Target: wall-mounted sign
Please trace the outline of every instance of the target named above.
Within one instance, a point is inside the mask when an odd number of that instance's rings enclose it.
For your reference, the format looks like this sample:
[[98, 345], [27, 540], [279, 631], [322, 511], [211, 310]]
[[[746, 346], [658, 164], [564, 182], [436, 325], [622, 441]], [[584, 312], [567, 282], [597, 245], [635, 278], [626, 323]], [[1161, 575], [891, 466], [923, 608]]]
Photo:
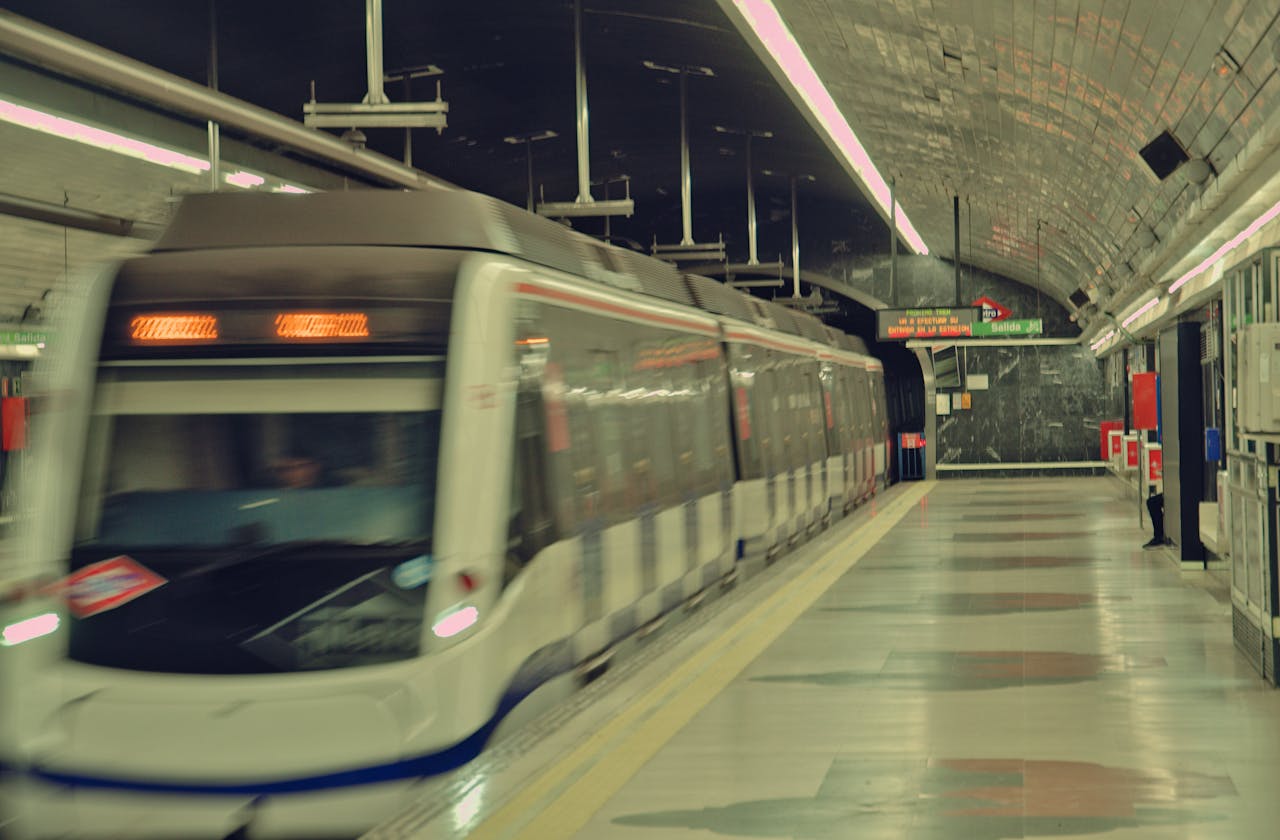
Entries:
[[1037, 335], [1043, 332], [1042, 319], [1013, 319], [1011, 320], [999, 320], [988, 322], [977, 323], [972, 326], [971, 335], [976, 337], [991, 336], [1030, 335]]
[[973, 302], [973, 305], [982, 308], [982, 322], [991, 322], [1002, 321], [1008, 318], [1012, 313], [1010, 309], [986, 296], [982, 296]]
[[30, 345], [43, 346], [49, 341], [51, 333], [43, 331], [21, 330], [0, 330], [0, 345], [6, 346], [13, 345]]
[[902, 340], [968, 337], [972, 335], [972, 327], [981, 322], [981, 307], [927, 307], [906, 309], [877, 309], [877, 340]]

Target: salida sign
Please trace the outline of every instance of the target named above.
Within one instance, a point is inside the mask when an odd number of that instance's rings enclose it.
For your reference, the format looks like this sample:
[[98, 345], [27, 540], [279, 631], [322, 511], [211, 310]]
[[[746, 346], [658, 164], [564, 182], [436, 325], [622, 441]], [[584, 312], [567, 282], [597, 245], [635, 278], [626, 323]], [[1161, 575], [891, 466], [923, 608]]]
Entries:
[[982, 322], [988, 322], [1001, 321], [1007, 319], [1012, 313], [1010, 309], [986, 296], [983, 296], [972, 302], [972, 306], [981, 307], [982, 311]]

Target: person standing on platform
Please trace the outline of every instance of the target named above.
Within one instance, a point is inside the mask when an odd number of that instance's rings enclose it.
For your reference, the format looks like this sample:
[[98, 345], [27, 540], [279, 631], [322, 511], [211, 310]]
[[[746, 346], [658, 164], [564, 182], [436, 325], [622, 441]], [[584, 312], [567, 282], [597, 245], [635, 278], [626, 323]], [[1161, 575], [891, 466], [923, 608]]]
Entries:
[[1165, 535], [1164, 524], [1163, 492], [1149, 496], [1146, 503], [1153, 526], [1153, 538], [1143, 545], [1143, 549], [1153, 549], [1169, 544]]

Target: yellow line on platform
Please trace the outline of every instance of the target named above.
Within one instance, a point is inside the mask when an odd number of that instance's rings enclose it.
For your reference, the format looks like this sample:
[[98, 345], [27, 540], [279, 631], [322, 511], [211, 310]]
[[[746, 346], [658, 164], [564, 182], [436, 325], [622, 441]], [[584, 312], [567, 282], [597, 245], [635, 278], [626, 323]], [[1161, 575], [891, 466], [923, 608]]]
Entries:
[[545, 772], [468, 835], [471, 840], [496, 840], [513, 836], [535, 840], [572, 837], [655, 754], [864, 555], [934, 487], [935, 481], [915, 482], [895, 500], [712, 641]]

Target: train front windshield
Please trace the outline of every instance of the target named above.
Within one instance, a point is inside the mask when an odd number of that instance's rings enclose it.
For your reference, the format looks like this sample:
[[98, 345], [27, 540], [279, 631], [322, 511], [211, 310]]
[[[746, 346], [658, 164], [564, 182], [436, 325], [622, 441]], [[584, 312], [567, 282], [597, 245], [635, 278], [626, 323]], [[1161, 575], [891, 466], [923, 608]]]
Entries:
[[381, 663], [418, 655], [428, 582], [440, 422], [443, 363], [408, 359], [364, 362], [331, 359], [231, 362], [106, 363], [101, 370], [90, 431], [72, 567], [70, 657], [106, 667], [180, 673], [257, 673], [323, 669]]

